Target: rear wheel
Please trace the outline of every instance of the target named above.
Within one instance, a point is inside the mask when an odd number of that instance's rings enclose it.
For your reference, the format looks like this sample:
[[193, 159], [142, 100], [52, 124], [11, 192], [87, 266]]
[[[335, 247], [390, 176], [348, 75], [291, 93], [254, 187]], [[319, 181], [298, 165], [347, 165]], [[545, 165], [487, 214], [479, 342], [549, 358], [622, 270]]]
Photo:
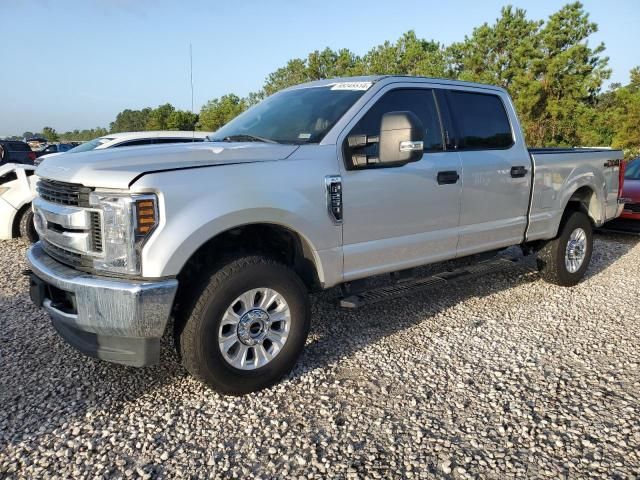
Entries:
[[229, 394], [243, 394], [271, 386], [292, 369], [304, 346], [310, 327], [310, 309], [306, 289], [296, 274], [286, 266], [271, 259], [259, 256], [248, 256], [231, 261], [216, 271], [207, 278], [199, 293], [199, 298], [186, 314], [186, 318], [176, 331], [179, 351], [185, 368], [193, 375], [219, 392]]
[[33, 210], [30, 206], [22, 212], [19, 222], [19, 233], [21, 237], [27, 239], [30, 243], [34, 243], [39, 240], [39, 236], [34, 225], [34, 215]]
[[593, 247], [593, 236], [591, 223], [587, 215], [581, 212], [576, 211], [569, 214], [561, 227], [560, 235], [555, 239], [547, 243], [538, 254], [538, 267], [543, 278], [548, 282], [563, 286], [574, 286], [581, 280], [589, 265]]

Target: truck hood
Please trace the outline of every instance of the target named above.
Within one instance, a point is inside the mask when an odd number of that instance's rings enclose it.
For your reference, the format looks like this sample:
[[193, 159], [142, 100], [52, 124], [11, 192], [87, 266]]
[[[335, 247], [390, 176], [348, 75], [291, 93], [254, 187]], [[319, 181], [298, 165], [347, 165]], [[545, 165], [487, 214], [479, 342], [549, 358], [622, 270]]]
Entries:
[[127, 189], [141, 174], [170, 170], [278, 160], [285, 159], [297, 149], [298, 145], [284, 145], [250, 142], [246, 143], [206, 142], [204, 143], [185, 143], [181, 144], [114, 148], [61, 155], [49, 158], [37, 168], [36, 173], [39, 177], [93, 187], [118, 188]]

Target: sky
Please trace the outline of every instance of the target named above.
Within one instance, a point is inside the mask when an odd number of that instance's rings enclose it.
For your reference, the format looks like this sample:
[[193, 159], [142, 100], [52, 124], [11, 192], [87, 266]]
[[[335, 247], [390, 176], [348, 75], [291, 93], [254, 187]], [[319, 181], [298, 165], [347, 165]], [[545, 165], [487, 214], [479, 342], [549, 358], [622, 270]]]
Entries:
[[[193, 46], [194, 99], [196, 112], [207, 100], [229, 93], [245, 95], [260, 88], [269, 73], [286, 64], [288, 60], [328, 46], [334, 49], [347, 48], [360, 55], [386, 40], [394, 41], [411, 28], [420, 37], [446, 44], [461, 40], [484, 22], [493, 23], [506, 3], [525, 8], [530, 19], [544, 19], [568, 2], [557, 0], [439, 0], [405, 0], [356, 2], [327, 0], [320, 2], [298, 2], [279, 0], [190, 1], [142, 0], [0, 0], [0, 136], [40, 130], [46, 125], [61, 131], [108, 126], [118, 112], [126, 108], [137, 109], [169, 102], [181, 109], [191, 109], [189, 43]], [[640, 19], [640, 0], [583, 0], [584, 6], [600, 30], [589, 39], [592, 46], [604, 41], [613, 72], [610, 82], [628, 82], [630, 68], [640, 64], [640, 53], [637, 42]]]

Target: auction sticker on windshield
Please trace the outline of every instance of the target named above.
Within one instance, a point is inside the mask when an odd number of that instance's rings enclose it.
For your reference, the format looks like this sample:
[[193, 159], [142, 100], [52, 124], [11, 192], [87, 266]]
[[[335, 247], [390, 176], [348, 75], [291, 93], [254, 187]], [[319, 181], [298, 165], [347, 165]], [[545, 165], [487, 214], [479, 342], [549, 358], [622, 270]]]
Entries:
[[373, 82], [339, 82], [341, 83], [336, 83], [332, 86], [331, 90], [368, 90], [372, 86]]

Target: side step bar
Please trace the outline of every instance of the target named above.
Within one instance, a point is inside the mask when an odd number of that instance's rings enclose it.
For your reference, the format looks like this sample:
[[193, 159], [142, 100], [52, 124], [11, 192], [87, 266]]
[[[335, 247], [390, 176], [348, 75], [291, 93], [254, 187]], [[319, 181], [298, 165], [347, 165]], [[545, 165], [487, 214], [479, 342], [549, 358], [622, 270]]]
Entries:
[[464, 280], [504, 270], [521, 261], [527, 257], [503, 257], [496, 259], [482, 262], [450, 271], [446, 271], [429, 276], [401, 282], [353, 294], [340, 299], [339, 305], [344, 308], [356, 308], [403, 296], [455, 281]]

